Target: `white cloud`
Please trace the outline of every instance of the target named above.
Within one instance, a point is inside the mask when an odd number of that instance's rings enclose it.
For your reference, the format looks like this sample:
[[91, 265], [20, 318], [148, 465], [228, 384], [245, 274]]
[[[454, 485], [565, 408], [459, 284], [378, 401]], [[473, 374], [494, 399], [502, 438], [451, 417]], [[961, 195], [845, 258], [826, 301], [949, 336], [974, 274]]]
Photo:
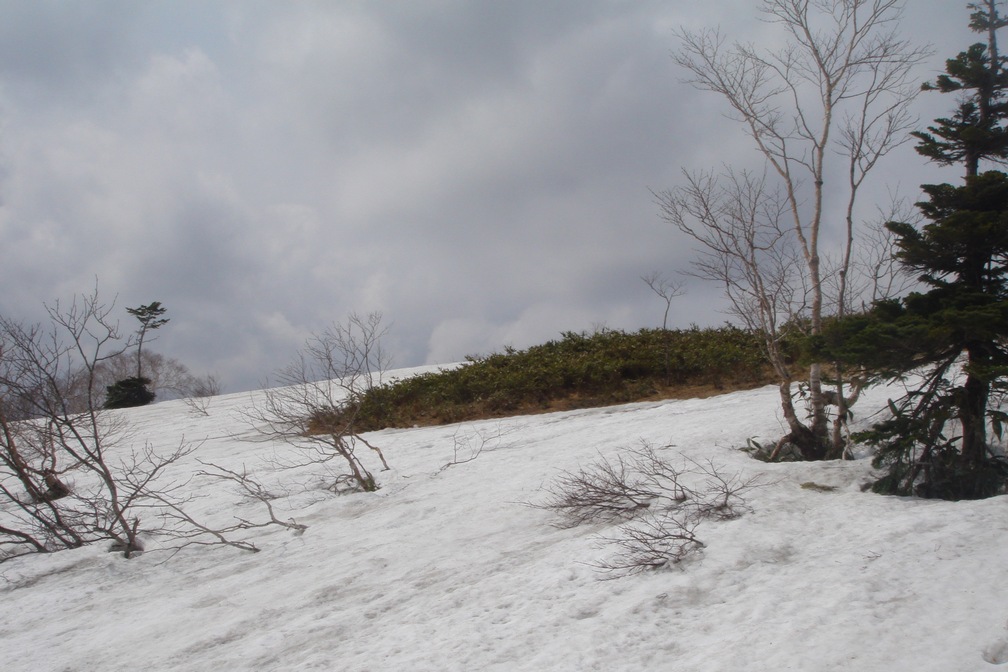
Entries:
[[[628, 4], [577, 0], [558, 2], [183, 3], [154, 0], [143, 3], [101, 3], [61, 13], [46, 3], [19, 4], [0, 27], [0, 239], [6, 251], [0, 312], [15, 316], [35, 314], [39, 303], [89, 288], [97, 275], [103, 288], [128, 306], [160, 299], [173, 317], [157, 346], [195, 368], [218, 371], [229, 390], [252, 386], [287, 359], [308, 333], [353, 311], [382, 310], [391, 324], [399, 365], [448, 360], [606, 323], [627, 328], [653, 324], [656, 308], [638, 276], [653, 270], [674, 271], [687, 267], [692, 246], [660, 223], [648, 189], [674, 185], [680, 167], [706, 168], [755, 156], [713, 95], [699, 94], [683, 84], [669, 56], [676, 24], [711, 25], [757, 39], [766, 27], [753, 22], [752, 2], [734, 0], [697, 8], [656, 0]], [[691, 286], [676, 323], [717, 323], [716, 288]], [[954, 39], [924, 0], [910, 0], [912, 32]], [[965, 26], [965, 10], [942, 12]]]

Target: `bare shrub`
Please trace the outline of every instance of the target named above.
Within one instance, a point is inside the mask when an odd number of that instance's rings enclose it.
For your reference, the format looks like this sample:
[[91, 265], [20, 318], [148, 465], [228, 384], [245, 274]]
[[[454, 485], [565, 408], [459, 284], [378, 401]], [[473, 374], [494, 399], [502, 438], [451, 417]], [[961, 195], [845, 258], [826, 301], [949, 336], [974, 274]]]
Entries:
[[620, 523], [621, 527], [615, 536], [606, 540], [618, 548], [617, 556], [596, 564], [601, 569], [619, 575], [674, 565], [705, 546], [696, 536], [696, 528], [705, 520], [726, 520], [736, 518], [749, 510], [745, 497], [749, 490], [762, 484], [757, 476], [744, 479], [740, 473], [729, 473], [710, 460], [700, 461], [684, 458], [680, 467], [672, 463], [646, 441], [640, 447], [610, 459], [602, 457], [587, 467], [561, 474], [547, 490], [547, 499], [537, 506], [559, 513], [561, 527], [572, 527], [587, 523]]
[[616, 556], [595, 564], [599, 569], [620, 576], [665, 568], [679, 563], [704, 548], [704, 544], [696, 537], [695, 530], [700, 525], [700, 520], [687, 516], [677, 516], [668, 510], [657, 515], [649, 514], [622, 527], [619, 535], [609, 540], [617, 549]]
[[728, 473], [708, 459], [703, 461], [688, 460], [694, 466], [693, 473], [700, 475], [700, 484], [693, 492], [692, 504], [695, 508], [695, 515], [700, 518], [711, 518], [721, 520], [729, 520], [737, 518], [751, 510], [746, 501], [745, 496], [752, 488], [762, 485], [759, 475], [744, 479], [739, 472]]
[[587, 523], [628, 521], [650, 507], [660, 496], [658, 489], [637, 469], [631, 468], [624, 456], [618, 456], [612, 461], [602, 457], [592, 464], [575, 472], [566, 472], [558, 477], [548, 491], [550, 497], [542, 506], [561, 514], [561, 527], [573, 527]]
[[387, 332], [380, 313], [372, 313], [364, 317], [352, 313], [345, 322], [334, 324], [309, 339], [296, 360], [276, 375], [278, 386], [266, 390], [264, 400], [249, 411], [248, 418], [255, 429], [267, 437], [285, 442], [297, 448], [300, 453], [298, 458], [277, 459], [277, 466], [288, 469], [312, 465], [343, 466], [332, 471], [329, 486], [332, 491], [357, 490], [371, 492], [378, 489], [378, 483], [358, 454], [357, 447], [364, 446], [376, 455], [385, 470], [389, 468], [380, 448], [370, 443], [358, 433], [357, 420], [360, 399], [372, 387], [381, 384], [381, 373], [388, 368], [390, 361], [381, 346], [381, 339]]

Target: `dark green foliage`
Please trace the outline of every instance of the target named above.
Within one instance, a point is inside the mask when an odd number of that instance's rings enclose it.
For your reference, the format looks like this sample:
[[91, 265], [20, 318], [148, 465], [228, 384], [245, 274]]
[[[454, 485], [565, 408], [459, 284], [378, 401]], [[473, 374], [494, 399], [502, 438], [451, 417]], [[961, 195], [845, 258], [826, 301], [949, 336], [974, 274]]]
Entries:
[[906, 331], [894, 328], [894, 322], [906, 313], [902, 303], [892, 300], [877, 302], [870, 311], [845, 317], [841, 320], [825, 320], [821, 336], [808, 338], [806, 347], [809, 352], [803, 357], [811, 360], [831, 361], [849, 368], [860, 368], [867, 372], [866, 382], [876, 382], [893, 378], [912, 367], [917, 354], [917, 344], [921, 342], [921, 336], [908, 340]]
[[[567, 332], [559, 339], [521, 351], [511, 350], [483, 357], [472, 357], [460, 368], [417, 376], [366, 391], [356, 409], [356, 425], [361, 431], [418, 424], [435, 424], [548, 410], [606, 405], [671, 395], [670, 389], [686, 387], [731, 388], [759, 385], [775, 380], [762, 352], [759, 336], [730, 326], [716, 329], [659, 330], [647, 329], [634, 333], [609, 330], [593, 334]], [[666, 385], [666, 347], [669, 353], [671, 386]]]
[[1005, 252], [1008, 248], [1008, 180], [1003, 172], [992, 171], [967, 178], [967, 184], [957, 187], [949, 184], [923, 185], [930, 199], [917, 205], [931, 222], [920, 231], [905, 223], [892, 223], [889, 228], [898, 236], [899, 258], [904, 265], [921, 273], [921, 280], [936, 288], [950, 288], [957, 284], [971, 289], [979, 295], [1002, 295], [1005, 288]]
[[990, 393], [1008, 373], [1008, 288], [1005, 277], [1008, 254], [1008, 174], [988, 172], [966, 179], [965, 186], [925, 185], [930, 200], [918, 205], [931, 221], [920, 230], [898, 222], [889, 226], [897, 235], [901, 263], [917, 271], [929, 291], [912, 293], [901, 302], [878, 303], [870, 312], [828, 326], [817, 346], [841, 362], [865, 367], [878, 379], [896, 379], [915, 371], [923, 374], [922, 382], [904, 397], [891, 403], [892, 416], [856, 438], [877, 445], [876, 466], [887, 468], [887, 474], [874, 486], [878, 492], [955, 499], [985, 497], [1002, 492], [1008, 472], [1005, 461], [993, 452], [986, 433], [989, 425], [1000, 438], [1000, 411], [989, 408]]
[[136, 308], [126, 308], [127, 312], [137, 318], [141, 324], [141, 328], [145, 331], [159, 328], [168, 322], [171, 318], [164, 318], [160, 317], [167, 311], [158, 300], [149, 304], [140, 306]]
[[976, 462], [963, 460], [961, 445], [962, 436], [949, 430], [959, 411], [953, 386], [942, 380], [930, 396], [915, 394], [898, 406], [890, 401], [891, 418], [856, 436], [856, 440], [871, 442], [880, 446], [873, 465], [886, 468], [886, 474], [873, 484], [872, 490], [881, 494], [911, 495], [952, 500], [971, 499], [991, 496], [1003, 491], [1008, 475], [1008, 462], [1002, 456], [988, 455]]
[[988, 441], [988, 426], [1000, 440], [1005, 414], [990, 405], [991, 393], [998, 390], [1008, 371], [1008, 177], [1000, 171], [979, 172], [980, 161], [1004, 162], [1008, 157], [1008, 116], [1006, 60], [998, 54], [995, 31], [1008, 23], [997, 15], [995, 0], [972, 6], [971, 28], [987, 34], [987, 44], [977, 44], [947, 62], [947, 73], [925, 89], [960, 95], [956, 116], [939, 120], [925, 132], [917, 133], [919, 153], [941, 164], [964, 164], [965, 184], [923, 185], [927, 200], [917, 204], [929, 223], [919, 229], [903, 222], [887, 224], [897, 238], [897, 259], [915, 272], [928, 290], [911, 294], [900, 303], [877, 304], [869, 313], [840, 323], [816, 346], [834, 352], [838, 360], [860, 364], [883, 378], [899, 378], [912, 371], [923, 375], [922, 381], [904, 397], [889, 404], [892, 416], [859, 437], [877, 445], [876, 465], [886, 467], [888, 473], [874, 485], [877, 492], [954, 499], [986, 497], [1003, 492], [1008, 481], [1008, 463]]
[[104, 408], [109, 409], [117, 409], [143, 406], [152, 402], [156, 395], [148, 387], [152, 381], [145, 377], [132, 377], [121, 380], [106, 388], [107, 392]]
[[971, 14], [970, 27], [975, 33], [986, 34], [987, 42], [974, 44], [954, 58], [946, 61], [946, 73], [939, 76], [933, 84], [924, 84], [923, 90], [958, 94], [959, 100], [955, 114], [950, 118], [940, 118], [925, 132], [912, 133], [918, 139], [917, 152], [941, 165], [964, 164], [967, 176], [978, 175], [980, 160], [1003, 160], [1008, 153], [1008, 130], [1003, 125], [1008, 116], [1008, 101], [1005, 96], [1008, 85], [1007, 59], [999, 54], [996, 37], [997, 30], [1008, 25], [1008, 21], [997, 14], [996, 0], [986, 0], [969, 6], [974, 10]]
[[[951, 118], [940, 118], [925, 132], [916, 132], [912, 134], [920, 140], [918, 152], [942, 165], [961, 163], [969, 165], [984, 158], [1001, 156], [1008, 148], [1008, 133], [998, 124], [1008, 111], [1005, 102], [998, 97], [989, 105], [981, 105], [980, 101], [965, 99]], [[992, 80], [989, 71], [990, 61], [985, 44], [978, 43], [946, 62], [947, 74], [939, 76], [935, 84], [926, 84], [924, 88], [945, 93], [961, 91], [967, 89], [984, 92], [990, 91], [992, 86], [1002, 89], [1008, 81], [1008, 75], [1002, 70], [997, 73], [996, 80]]]
[[136, 378], [142, 377], [142, 350], [144, 341], [148, 331], [153, 331], [165, 325], [171, 319], [162, 317], [166, 310], [158, 300], [151, 303], [134, 308], [127, 308], [127, 312], [137, 318], [141, 325], [137, 332], [137, 373]]

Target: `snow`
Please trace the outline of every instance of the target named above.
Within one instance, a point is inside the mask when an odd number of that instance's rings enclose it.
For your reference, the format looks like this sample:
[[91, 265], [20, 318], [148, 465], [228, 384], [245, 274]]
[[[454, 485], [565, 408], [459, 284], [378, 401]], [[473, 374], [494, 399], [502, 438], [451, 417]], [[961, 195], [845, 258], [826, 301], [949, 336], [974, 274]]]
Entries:
[[[381, 447], [392, 469], [385, 472], [366, 449], [363, 458], [382, 484], [378, 493], [337, 495], [326, 491], [320, 468], [279, 471], [269, 465], [291, 448], [259, 439], [242, 414], [256, 396], [245, 393], [214, 398], [202, 417], [177, 400], [126, 412], [137, 440], [168, 452], [183, 442], [203, 442], [196, 454], [175, 466], [178, 480], [199, 468], [196, 458], [249, 472], [282, 497], [274, 501], [279, 515], [309, 526], [302, 534], [276, 526], [249, 532], [259, 554], [221, 546], [168, 552], [169, 539], [149, 538], [147, 552], [129, 560], [98, 546], [0, 563], [0, 657], [7, 672], [55, 670], [503, 670], [858, 670], [973, 671], [1008, 665], [1008, 514], [1005, 497], [958, 503], [883, 497], [861, 491], [871, 472], [868, 462], [764, 464], [740, 451], [750, 436], [769, 441], [781, 433], [775, 387], [704, 399], [646, 403], [438, 427], [374, 432], [366, 438]], [[731, 474], [761, 475], [762, 485], [747, 496], [752, 511], [733, 521], [706, 521], [697, 529], [704, 550], [675, 568], [616, 578], [601, 573], [595, 565], [611, 556], [615, 523], [562, 529], [554, 513], [534, 506], [559, 474], [638, 446], [647, 440], [670, 459], [709, 460]], [[190, 507], [198, 519], [224, 527], [236, 516], [263, 519], [263, 506], [220, 484], [199, 486]], [[860, 413], [884, 407], [888, 390], [871, 390], [859, 404]], [[444, 467], [482, 444], [484, 449], [470, 461]], [[809, 482], [834, 489], [800, 487]]]

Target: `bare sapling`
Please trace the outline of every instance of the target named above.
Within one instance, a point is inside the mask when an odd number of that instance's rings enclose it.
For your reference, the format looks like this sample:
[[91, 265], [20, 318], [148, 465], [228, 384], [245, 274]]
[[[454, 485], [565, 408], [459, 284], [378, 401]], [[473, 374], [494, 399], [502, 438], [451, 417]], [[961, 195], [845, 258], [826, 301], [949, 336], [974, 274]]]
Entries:
[[278, 373], [275, 386], [266, 390], [263, 401], [255, 405], [247, 416], [253, 427], [266, 437], [288, 443], [297, 449], [298, 456], [278, 458], [277, 465], [286, 468], [298, 468], [312, 465], [330, 468], [329, 488], [334, 491], [354, 490], [373, 492], [380, 486], [359, 455], [359, 448], [364, 447], [377, 457], [383, 469], [389, 468], [381, 449], [362, 436], [357, 427], [360, 402], [369, 389], [380, 384], [382, 375], [391, 362], [381, 346], [381, 339], [388, 332], [379, 313], [372, 313], [364, 317], [352, 313], [345, 322], [334, 324], [309, 339], [295, 361]]
[[209, 415], [209, 409], [212, 399], [222, 393], [222, 387], [220, 382], [213, 373], [201, 378], [193, 378], [185, 389], [183, 397], [184, 402], [192, 414], [205, 417]]
[[685, 294], [685, 283], [679, 280], [672, 279], [659, 272], [655, 271], [643, 276], [642, 280], [665, 304], [662, 323], [662, 329], [664, 337], [663, 350], [665, 374], [665, 383], [668, 387], [672, 384], [671, 377], [671, 365], [670, 360], [671, 352], [671, 337], [668, 327], [669, 316], [673, 299]]

